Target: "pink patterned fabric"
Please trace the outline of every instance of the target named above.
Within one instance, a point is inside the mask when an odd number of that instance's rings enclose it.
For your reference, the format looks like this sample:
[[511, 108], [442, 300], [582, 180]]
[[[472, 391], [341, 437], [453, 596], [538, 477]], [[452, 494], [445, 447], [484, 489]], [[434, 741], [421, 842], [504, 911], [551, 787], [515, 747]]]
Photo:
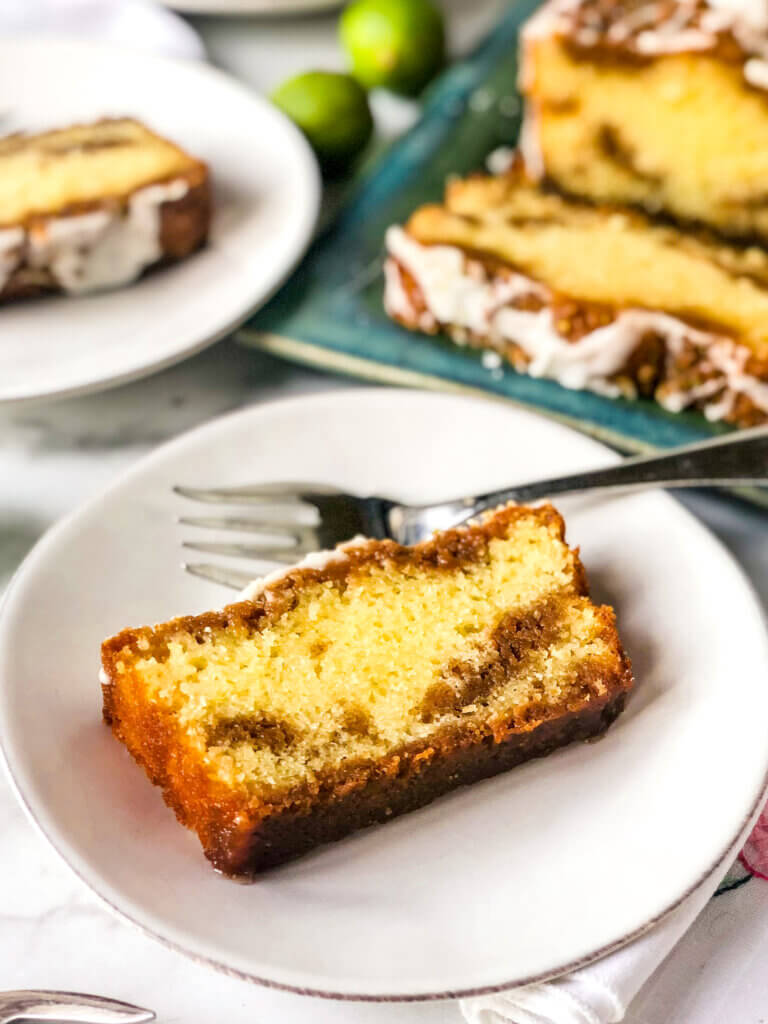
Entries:
[[767, 805], [744, 846], [739, 858], [742, 864], [752, 875], [768, 881], [768, 805]]

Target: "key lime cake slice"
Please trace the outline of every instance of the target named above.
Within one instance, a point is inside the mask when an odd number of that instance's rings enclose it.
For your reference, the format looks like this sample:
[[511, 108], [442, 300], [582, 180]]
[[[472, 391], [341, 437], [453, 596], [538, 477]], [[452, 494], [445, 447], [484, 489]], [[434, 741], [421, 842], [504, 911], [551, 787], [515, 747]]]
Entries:
[[320, 844], [420, 806], [453, 789], [603, 732], [622, 710], [633, 681], [610, 608], [591, 603], [579, 555], [564, 542], [564, 522], [553, 508], [508, 506], [464, 527], [442, 532], [411, 548], [374, 540], [358, 540], [257, 583], [246, 598], [219, 611], [120, 633], [103, 644], [104, 717], [185, 825], [196, 831], [209, 861], [230, 876], [251, 876]]
[[384, 304], [389, 314], [405, 326], [429, 333], [446, 332], [458, 343], [488, 349], [496, 360], [507, 359], [519, 372], [555, 380], [567, 388], [588, 389], [610, 397], [654, 397], [666, 410], [700, 409], [709, 418], [747, 427], [768, 421], [768, 254], [760, 248], [730, 245], [710, 235], [689, 233], [632, 210], [571, 199], [532, 184], [518, 159], [506, 174], [450, 182], [443, 204], [418, 208], [405, 225], [388, 230]]
[[80, 294], [126, 285], [156, 264], [183, 259], [206, 241], [211, 209], [209, 175], [206, 165], [133, 119], [123, 117], [30, 135], [18, 134], [0, 138], [0, 302], [54, 292]]
[[520, 85], [525, 97], [523, 148], [529, 172], [567, 192], [597, 201], [638, 205], [653, 214], [663, 212], [680, 221], [702, 223], [730, 236], [768, 242], [768, 6], [764, 0], [549, 0], [533, 15], [522, 32]]

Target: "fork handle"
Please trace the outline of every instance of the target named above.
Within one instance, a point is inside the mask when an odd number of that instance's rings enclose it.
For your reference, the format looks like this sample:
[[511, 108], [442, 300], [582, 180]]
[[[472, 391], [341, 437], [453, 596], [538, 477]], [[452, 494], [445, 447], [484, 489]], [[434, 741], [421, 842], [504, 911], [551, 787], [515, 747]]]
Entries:
[[634, 457], [604, 468], [523, 484], [473, 497], [427, 506], [391, 506], [387, 511], [388, 531], [402, 543], [414, 543], [430, 535], [432, 531], [455, 526], [480, 513], [509, 502], [528, 503], [546, 497], [597, 490], [638, 490], [652, 487], [679, 488], [722, 485], [731, 486], [768, 485], [768, 427], [759, 427], [703, 442], [672, 449], [660, 455]]
[[659, 455], [633, 457], [606, 468], [580, 472], [486, 494], [478, 497], [473, 511], [481, 511], [512, 500], [524, 503], [551, 496], [601, 489], [641, 489], [651, 487], [679, 488], [722, 485], [737, 486], [768, 484], [768, 427], [759, 427], [699, 443], [679, 447]]

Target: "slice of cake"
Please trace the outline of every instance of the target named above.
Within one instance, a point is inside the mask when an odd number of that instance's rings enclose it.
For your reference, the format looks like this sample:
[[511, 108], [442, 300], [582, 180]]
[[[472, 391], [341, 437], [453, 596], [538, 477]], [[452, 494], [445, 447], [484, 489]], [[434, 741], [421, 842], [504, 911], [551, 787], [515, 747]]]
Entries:
[[392, 227], [387, 235], [385, 306], [390, 315], [409, 328], [432, 333], [445, 330], [457, 343], [487, 348], [509, 361], [518, 371], [613, 397], [652, 396], [671, 412], [693, 407], [704, 411], [708, 418], [746, 426], [768, 421], [768, 254], [757, 248], [736, 247], [652, 221], [639, 213], [571, 200], [533, 186], [517, 164], [506, 175], [455, 181], [448, 186], [444, 204], [417, 209], [404, 228]]
[[727, 235], [768, 242], [768, 4], [763, 0], [549, 0], [523, 29], [520, 84], [527, 104], [522, 146], [530, 172], [572, 194], [599, 201], [634, 204], [654, 213], [662, 211], [679, 220], [706, 224]]
[[207, 857], [227, 875], [249, 876], [322, 843], [420, 806], [456, 787], [487, 777], [570, 742], [602, 733], [621, 711], [633, 678], [616, 632], [613, 610], [592, 604], [578, 554], [564, 543], [564, 523], [554, 509], [508, 506], [467, 527], [442, 532], [412, 548], [389, 541], [358, 540], [263, 581], [245, 599], [220, 611], [120, 633], [102, 645], [104, 714], [114, 733], [162, 791], [180, 820], [198, 833]]
[[13, 135], [0, 139], [0, 301], [50, 292], [78, 294], [127, 284], [154, 264], [182, 259], [205, 243], [210, 221], [209, 177], [206, 165], [132, 119], [115, 119], [32, 135]]

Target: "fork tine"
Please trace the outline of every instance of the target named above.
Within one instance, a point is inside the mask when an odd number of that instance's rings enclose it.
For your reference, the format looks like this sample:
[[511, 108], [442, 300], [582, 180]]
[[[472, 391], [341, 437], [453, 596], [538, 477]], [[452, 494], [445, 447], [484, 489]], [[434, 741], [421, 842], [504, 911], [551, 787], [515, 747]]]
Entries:
[[205, 563], [183, 563], [183, 569], [192, 575], [201, 578], [226, 586], [239, 591], [245, 588], [254, 578], [254, 574]]
[[255, 504], [303, 503], [305, 500], [311, 502], [313, 495], [323, 496], [338, 493], [337, 489], [325, 485], [306, 483], [295, 484], [285, 483], [274, 483], [260, 485], [235, 487], [205, 488], [175, 486], [173, 489], [176, 494], [191, 500], [209, 503], [232, 503]]
[[224, 531], [247, 532], [262, 534], [269, 536], [285, 537], [290, 539], [296, 544], [317, 544], [316, 532], [310, 527], [297, 524], [293, 525], [282, 522], [273, 522], [242, 517], [184, 517], [178, 519], [179, 524], [200, 528]]
[[299, 560], [301, 556], [313, 550], [312, 546], [295, 545], [291, 546], [275, 546], [255, 544], [243, 544], [216, 542], [205, 542], [185, 541], [182, 546], [188, 549], [207, 553], [235, 557], [251, 558], [262, 561], [272, 561], [290, 565]]

